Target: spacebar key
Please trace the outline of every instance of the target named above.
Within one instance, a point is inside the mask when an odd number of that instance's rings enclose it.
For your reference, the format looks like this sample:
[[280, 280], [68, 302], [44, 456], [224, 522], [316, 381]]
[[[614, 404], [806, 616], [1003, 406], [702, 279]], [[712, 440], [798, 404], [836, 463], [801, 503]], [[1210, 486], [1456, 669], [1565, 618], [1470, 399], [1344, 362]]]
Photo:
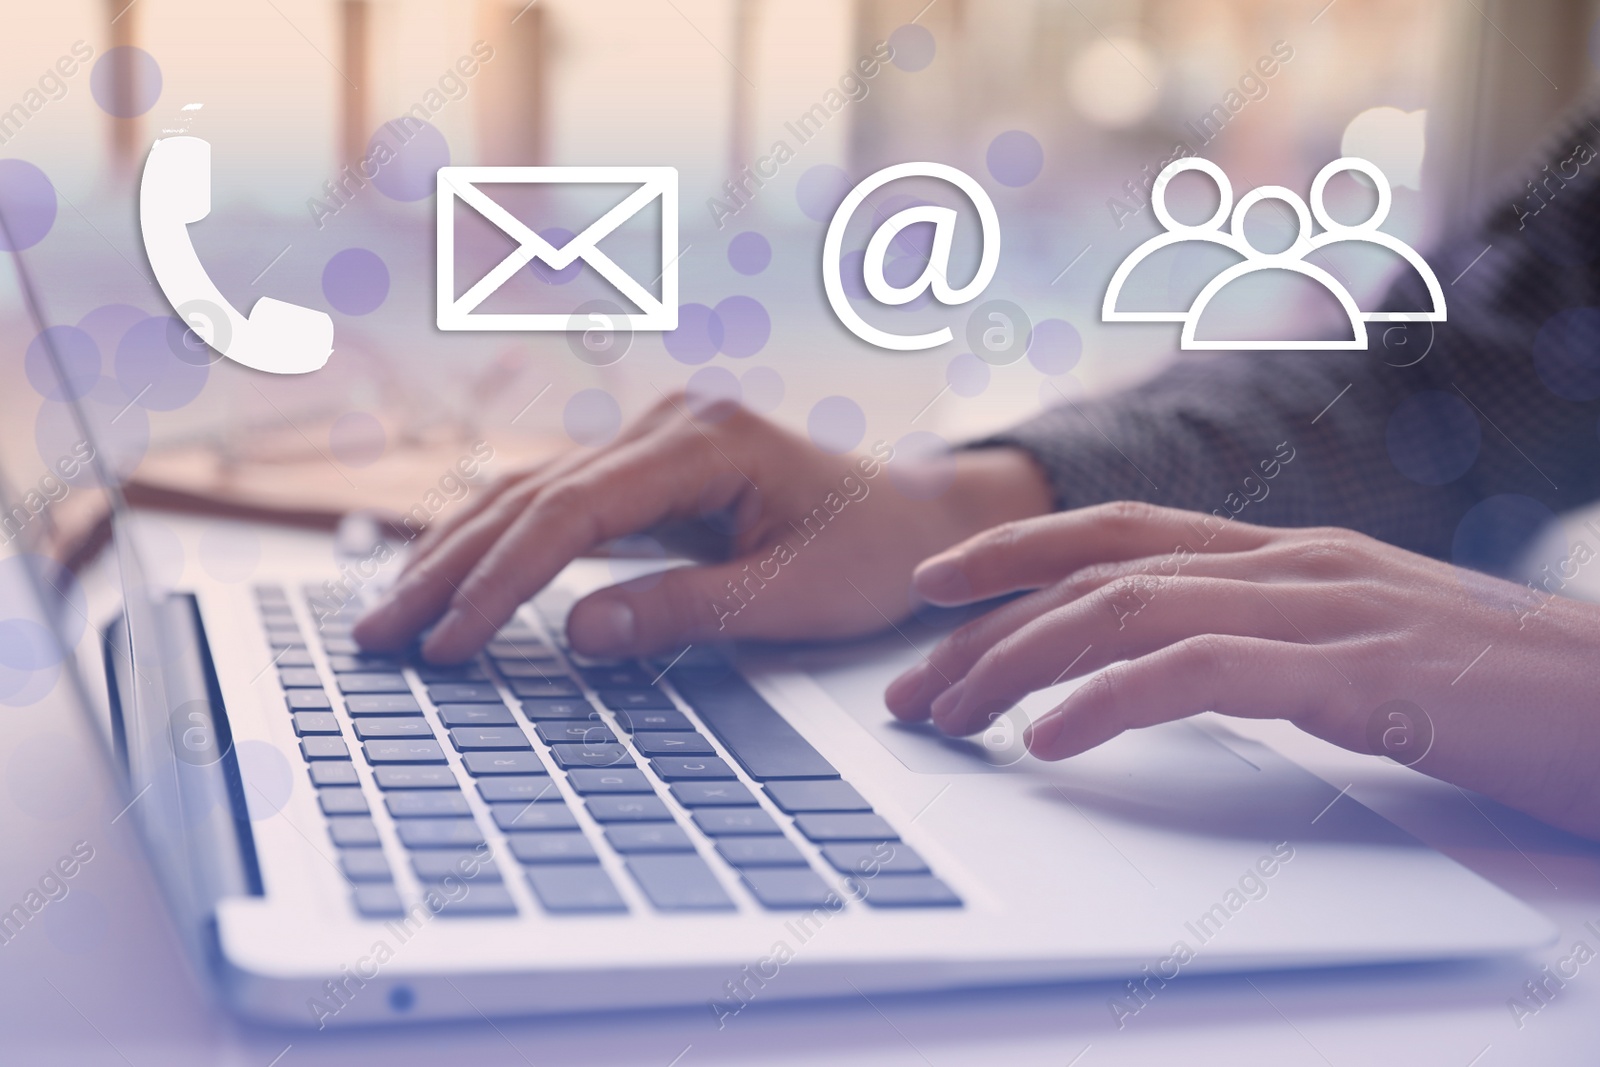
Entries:
[[712, 732], [757, 781], [839, 777], [837, 770], [743, 679], [735, 675], [712, 675], [692, 670], [678, 670], [669, 675], [674, 685]]

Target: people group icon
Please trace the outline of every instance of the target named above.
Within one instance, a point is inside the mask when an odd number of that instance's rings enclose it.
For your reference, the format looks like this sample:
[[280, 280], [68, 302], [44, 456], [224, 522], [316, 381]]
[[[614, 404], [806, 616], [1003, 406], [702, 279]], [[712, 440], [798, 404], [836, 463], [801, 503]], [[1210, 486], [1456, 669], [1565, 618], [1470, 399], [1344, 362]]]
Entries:
[[[1164, 168], [1154, 182], [1150, 200], [1154, 215], [1164, 230], [1132, 251], [1114, 272], [1102, 305], [1102, 322], [1182, 322], [1180, 348], [1198, 350], [1365, 350], [1368, 346], [1367, 322], [1445, 322], [1446, 300], [1435, 274], [1416, 250], [1400, 239], [1379, 229], [1389, 212], [1393, 195], [1386, 178], [1375, 164], [1357, 157], [1342, 157], [1328, 164], [1316, 175], [1310, 190], [1310, 208], [1293, 190], [1271, 184], [1252, 189], [1235, 203], [1230, 180], [1217, 164], [1199, 157], [1182, 157]], [[1292, 271], [1323, 287], [1337, 302], [1349, 324], [1350, 336], [1310, 340], [1218, 340], [1197, 338], [1197, 325], [1215, 297], [1234, 281], [1268, 270]], [[1408, 262], [1422, 278], [1432, 303], [1427, 311], [1362, 311], [1344, 283], [1322, 266], [1307, 261], [1308, 255], [1330, 246], [1360, 241], [1389, 250]], [[1237, 254], [1241, 259], [1211, 278], [1186, 309], [1135, 311], [1117, 309], [1124, 285], [1136, 266], [1163, 247], [1190, 242], [1216, 244]], [[1209, 176], [1218, 188], [1218, 205], [1210, 217], [1196, 225], [1175, 220], [1166, 203], [1166, 190], [1175, 176], [1194, 170]], [[1362, 174], [1376, 187], [1376, 204], [1370, 217], [1358, 223], [1341, 223], [1331, 217], [1324, 199], [1331, 178], [1348, 171]], [[1298, 225], [1293, 241], [1281, 251], [1269, 252], [1255, 247], [1245, 235], [1244, 219], [1253, 207], [1266, 200], [1278, 200], [1290, 209]], [[1322, 230], [1313, 236], [1313, 217]]]

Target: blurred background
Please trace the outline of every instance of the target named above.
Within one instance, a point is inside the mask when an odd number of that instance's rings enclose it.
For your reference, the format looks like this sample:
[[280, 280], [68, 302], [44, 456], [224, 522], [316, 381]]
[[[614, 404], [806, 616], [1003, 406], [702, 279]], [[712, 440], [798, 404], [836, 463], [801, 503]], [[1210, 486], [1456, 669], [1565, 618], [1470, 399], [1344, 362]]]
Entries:
[[[9, 14], [0, 52], [0, 199], [49, 218], [26, 252], [52, 325], [72, 328], [77, 373], [125, 471], [154, 490], [236, 496], [293, 511], [387, 502], [401, 511], [431, 471], [418, 457], [490, 439], [503, 466], [566, 446], [594, 447], [670, 389], [737, 398], [834, 446], [921, 434], [956, 441], [1155, 372], [1176, 353], [1175, 325], [1101, 325], [1098, 307], [1115, 264], [1158, 229], [1146, 204], [1153, 175], [1179, 153], [1201, 154], [1223, 167], [1237, 192], [1268, 182], [1304, 192], [1321, 166], [1345, 153], [1376, 161], [1394, 186], [1387, 230], [1423, 249], [1489, 211], [1510, 211], [1548, 159], [1534, 155], [1551, 122], [1594, 80], [1592, 3], [1554, 0], [880, 0], [474, 0], [247, 0], [60, 0]], [[442, 333], [434, 326], [434, 170], [443, 165], [668, 165], [680, 171], [678, 250], [683, 324], [675, 334], [617, 335], [598, 355], [560, 333]], [[892, 354], [857, 342], [829, 311], [818, 277], [823, 231], [844, 191], [879, 167], [910, 160], [949, 163], [976, 177], [996, 202], [1004, 240], [998, 276], [983, 297], [1020, 306], [1033, 330], [1025, 355], [998, 366], [974, 357], [965, 338], [974, 308], [913, 304], [876, 313], [900, 333], [951, 325], [956, 340], [925, 353]], [[152, 139], [185, 131], [213, 144], [212, 211], [190, 234], [220, 290], [243, 310], [266, 294], [330, 312], [335, 322], [335, 354], [326, 369], [299, 379], [260, 375], [176, 341], [137, 236], [137, 180]], [[3, 269], [3, 448], [50, 464], [72, 444], [63, 405], [41, 373], [42, 350]], [[552, 194], [523, 205], [536, 228], [573, 233], [599, 214], [583, 197]], [[1350, 263], [1343, 276], [1359, 298], [1380, 292], [1395, 262]], [[541, 275], [526, 280], [580, 304], [596, 279]], [[650, 235], [618, 236], [646, 274], [665, 268]], [[908, 231], [889, 270], [921, 271], [927, 244]], [[883, 209], [954, 194], [913, 184], [875, 198]], [[964, 217], [953, 281], [975, 260], [974, 230]], [[1261, 329], [1301, 313], [1293, 303], [1256, 306]], [[856, 271], [869, 226], [848, 230]], [[395, 159], [364, 170], [382, 141]], [[493, 234], [476, 233], [477, 255], [495, 247]], [[1182, 187], [1188, 201], [1217, 194]]]

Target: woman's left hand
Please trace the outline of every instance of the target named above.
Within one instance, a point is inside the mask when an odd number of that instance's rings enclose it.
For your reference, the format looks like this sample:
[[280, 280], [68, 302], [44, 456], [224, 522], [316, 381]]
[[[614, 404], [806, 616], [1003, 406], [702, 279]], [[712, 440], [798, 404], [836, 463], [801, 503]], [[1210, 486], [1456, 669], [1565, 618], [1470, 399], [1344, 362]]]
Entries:
[[[954, 632], [922, 663], [895, 680], [885, 695], [890, 711], [903, 720], [929, 719], [948, 734], [972, 734], [1029, 692], [1099, 671], [1027, 731], [1031, 753], [1050, 761], [1083, 752], [1125, 731], [1211, 710], [1234, 716], [1287, 719], [1317, 736], [1358, 752], [1390, 755], [1436, 777], [1473, 789], [1589, 838], [1600, 834], [1600, 608], [1428, 559], [1347, 530], [1269, 528], [1137, 503], [1116, 503], [1016, 522], [991, 529], [923, 562], [915, 574], [916, 591], [932, 604], [957, 605], [1033, 589]], [[1568, 579], [1596, 553], [1581, 545], [1564, 567]]]

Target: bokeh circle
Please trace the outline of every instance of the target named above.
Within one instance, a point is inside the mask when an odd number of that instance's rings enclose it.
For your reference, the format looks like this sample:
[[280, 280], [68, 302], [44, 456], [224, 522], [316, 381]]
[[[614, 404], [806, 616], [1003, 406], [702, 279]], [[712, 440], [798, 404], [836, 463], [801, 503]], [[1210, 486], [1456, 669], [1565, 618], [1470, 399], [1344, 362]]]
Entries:
[[587, 447], [600, 447], [612, 441], [620, 430], [622, 423], [622, 412], [617, 400], [604, 389], [592, 388], [576, 392], [566, 403], [563, 413], [563, 426], [569, 438], [576, 444]]
[[1409, 397], [1398, 405], [1388, 421], [1386, 432], [1386, 446], [1392, 464], [1405, 477], [1419, 484], [1430, 486], [1444, 485], [1464, 475], [1478, 458], [1482, 434], [1477, 415], [1469, 405], [1455, 395], [1436, 390], [1424, 390]]
[[390, 291], [390, 274], [384, 261], [374, 252], [365, 248], [353, 247], [342, 250], [331, 256], [324, 268], [321, 279], [322, 290], [331, 307], [342, 314], [357, 316], [369, 314], [384, 303]]
[[90, 82], [91, 95], [102, 110], [117, 118], [133, 118], [144, 114], [153, 108], [161, 95], [163, 80], [159, 64], [149, 52], [135, 46], [112, 47], [102, 54], [91, 69]]
[[841, 455], [857, 447], [864, 438], [866, 431], [866, 417], [860, 405], [848, 397], [833, 395], [819, 400], [808, 413], [807, 428], [809, 437], [818, 448], [831, 454]]
[[763, 235], [754, 231], [746, 231], [737, 235], [730, 241], [727, 252], [728, 261], [735, 271], [746, 276], [756, 275], [765, 270], [770, 263], [772, 255], [771, 245]]

